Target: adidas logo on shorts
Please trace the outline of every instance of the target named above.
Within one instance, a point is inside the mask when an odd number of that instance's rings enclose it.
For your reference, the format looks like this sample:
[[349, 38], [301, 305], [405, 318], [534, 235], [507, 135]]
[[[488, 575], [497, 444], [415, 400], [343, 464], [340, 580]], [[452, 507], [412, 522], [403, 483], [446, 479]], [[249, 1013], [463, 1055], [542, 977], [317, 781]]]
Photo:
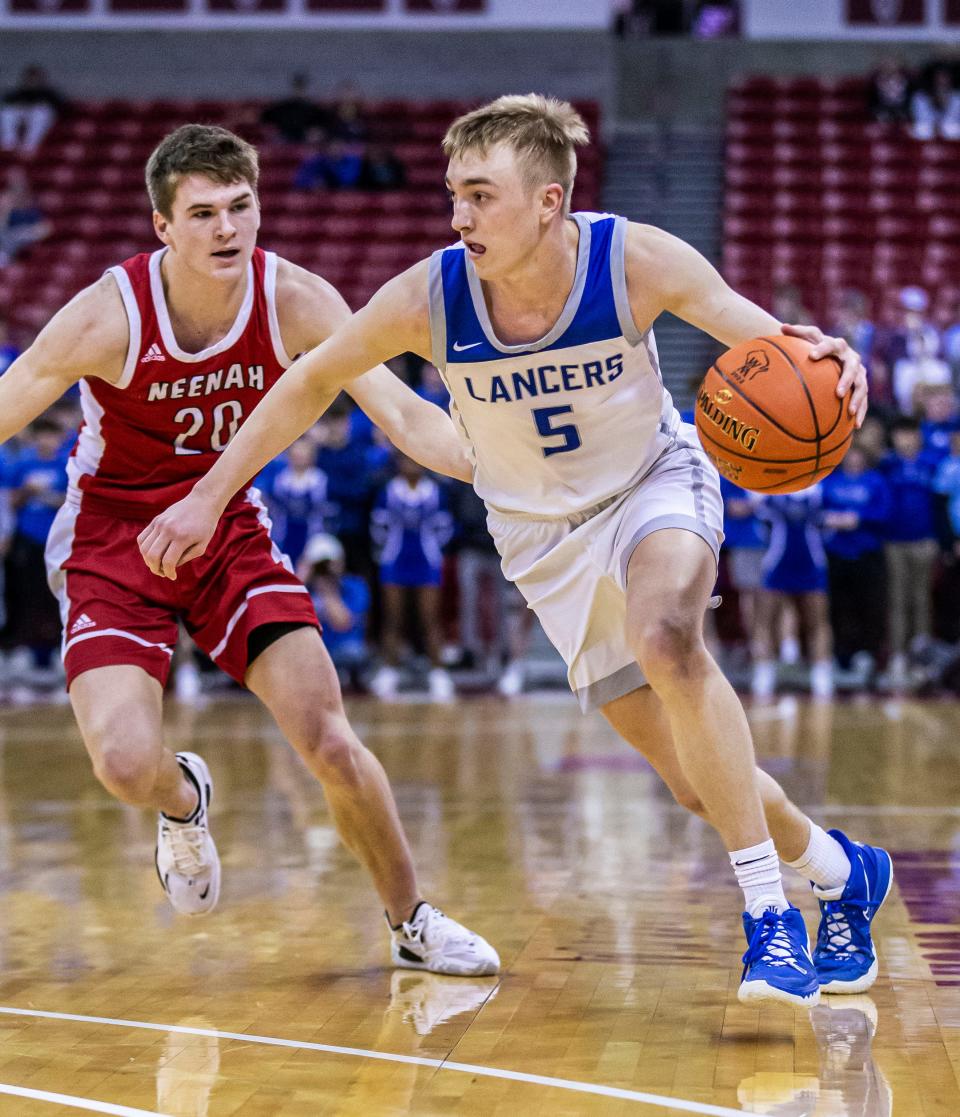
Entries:
[[157, 343], [153, 343], [141, 359], [141, 363], [146, 363], [152, 361], [165, 361], [165, 356]]
[[74, 635], [89, 628], [96, 627], [96, 622], [92, 620], [89, 616], [84, 613], [74, 622], [70, 630], [70, 635]]

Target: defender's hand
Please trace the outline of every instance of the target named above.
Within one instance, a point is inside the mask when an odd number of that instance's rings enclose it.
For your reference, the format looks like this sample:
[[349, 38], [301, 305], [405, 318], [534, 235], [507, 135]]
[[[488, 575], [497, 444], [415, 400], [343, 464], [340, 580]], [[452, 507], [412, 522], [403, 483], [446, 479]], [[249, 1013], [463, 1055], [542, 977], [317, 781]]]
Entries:
[[811, 357], [818, 360], [831, 355], [840, 361], [842, 368], [841, 376], [837, 388], [837, 395], [842, 398], [850, 394], [849, 413], [855, 416], [857, 429], [861, 427], [867, 411], [868, 401], [868, 391], [867, 374], [859, 355], [844, 339], [827, 336], [817, 327], [808, 325], [790, 325], [784, 324], [781, 329], [784, 334], [804, 339], [813, 345]]
[[192, 492], [184, 499], [172, 505], [153, 519], [137, 538], [140, 550], [146, 564], [153, 573], [176, 581], [178, 566], [202, 555], [215, 531], [220, 517], [220, 510], [200, 496]]

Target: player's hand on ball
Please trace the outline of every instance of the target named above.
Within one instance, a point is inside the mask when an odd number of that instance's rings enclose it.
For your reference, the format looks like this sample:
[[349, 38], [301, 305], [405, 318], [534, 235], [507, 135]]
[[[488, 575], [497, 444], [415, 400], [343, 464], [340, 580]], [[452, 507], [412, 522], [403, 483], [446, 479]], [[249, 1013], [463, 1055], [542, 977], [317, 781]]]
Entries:
[[837, 395], [842, 398], [850, 394], [849, 411], [856, 419], [856, 428], [860, 428], [867, 412], [868, 400], [868, 386], [866, 370], [858, 353], [849, 346], [845, 339], [827, 336], [817, 326], [784, 324], [781, 329], [784, 334], [804, 339], [814, 346], [810, 355], [814, 360], [830, 356], [837, 358], [843, 368], [837, 387]]
[[190, 494], [158, 515], [138, 536], [139, 548], [146, 564], [153, 573], [176, 581], [178, 566], [202, 555], [215, 532], [220, 513], [216, 507], [196, 494]]

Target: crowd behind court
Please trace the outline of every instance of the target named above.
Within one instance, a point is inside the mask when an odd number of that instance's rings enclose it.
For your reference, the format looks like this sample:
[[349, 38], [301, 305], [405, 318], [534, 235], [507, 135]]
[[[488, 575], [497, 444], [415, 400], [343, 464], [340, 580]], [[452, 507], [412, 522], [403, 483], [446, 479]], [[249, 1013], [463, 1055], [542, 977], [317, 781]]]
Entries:
[[[840, 468], [814, 488], [792, 495], [760, 497], [724, 483], [726, 535], [718, 578], [724, 604], [708, 618], [708, 632], [730, 676], [761, 699], [785, 689], [810, 690], [820, 698], [842, 691], [915, 692], [960, 687], [960, 314], [935, 317], [928, 292], [910, 286], [899, 291], [893, 313], [876, 322], [861, 291], [841, 292], [826, 328], [844, 336], [862, 352], [872, 380], [872, 409]], [[433, 476], [395, 452], [362, 412], [345, 397], [256, 480], [272, 518], [274, 538], [310, 588], [331, 652], [348, 688], [388, 697], [417, 688], [440, 702], [462, 689], [493, 689], [510, 696], [522, 691], [532, 622], [518, 593], [503, 581], [481, 502], [469, 486]], [[47, 531], [66, 490], [65, 466], [79, 419], [78, 402], [67, 396], [17, 440], [0, 449], [0, 539], [5, 575], [3, 645], [8, 698], [23, 699], [57, 672], [59, 617], [44, 580], [42, 553]], [[424, 397], [446, 408], [448, 393], [436, 369], [412, 357], [394, 369]], [[216, 669], [187, 654], [173, 675], [184, 698], [214, 684]], [[775, 313], [792, 322], [806, 317], [797, 291], [780, 290]], [[18, 351], [0, 329], [0, 371]]]
[[[813, 489], [787, 496], [759, 498], [725, 483], [726, 534], [718, 577], [724, 604], [707, 618], [707, 631], [728, 674], [760, 699], [794, 687], [827, 698], [838, 690], [904, 692], [960, 687], [960, 286], [929, 291], [913, 286], [894, 291], [875, 307], [861, 290], [839, 291], [821, 326], [846, 338], [863, 356], [871, 381], [871, 412], [840, 469]], [[347, 687], [387, 698], [414, 687], [443, 702], [459, 690], [496, 689], [507, 697], [525, 686], [529, 647], [542, 645], [520, 595], [503, 580], [480, 500], [467, 485], [432, 476], [396, 453], [360, 411], [345, 398], [258, 478], [279, 546], [310, 588], [330, 651]], [[0, 698], [23, 702], [59, 686], [60, 620], [44, 576], [43, 543], [66, 488], [65, 466], [80, 418], [77, 396], [65, 397], [20, 437], [0, 449], [0, 549], [4, 590], [0, 597]], [[305, 76], [294, 75], [289, 96], [265, 107], [260, 121], [280, 142], [307, 146], [294, 182], [297, 189], [389, 189], [402, 182], [404, 170], [388, 150], [372, 144], [362, 105], [349, 88], [326, 106], [311, 98]], [[960, 104], [955, 70], [941, 59], [915, 75], [884, 62], [871, 81], [870, 112], [915, 128], [931, 96], [942, 111], [931, 133], [949, 134]], [[40, 67], [28, 67], [0, 102], [0, 147], [32, 157], [66, 103]], [[33, 203], [25, 171], [15, 164], [0, 195], [0, 268], [47, 233], [44, 216]], [[180, 654], [173, 683], [184, 698], [195, 696], [221, 679], [215, 667], [190, 651]], [[411, 357], [395, 369], [423, 396], [446, 408], [448, 395], [437, 370]], [[781, 321], [810, 322], [800, 290], [782, 286], [771, 309]], [[0, 375], [31, 338], [11, 335], [0, 317]]]

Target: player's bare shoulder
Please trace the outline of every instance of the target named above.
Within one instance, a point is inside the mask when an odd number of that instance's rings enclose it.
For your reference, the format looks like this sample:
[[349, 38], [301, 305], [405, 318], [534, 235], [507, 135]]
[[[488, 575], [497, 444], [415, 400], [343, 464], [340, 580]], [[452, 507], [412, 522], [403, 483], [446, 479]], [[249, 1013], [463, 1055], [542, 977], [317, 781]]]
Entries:
[[61, 375], [69, 384], [85, 377], [96, 377], [109, 382], [117, 382], [121, 377], [127, 357], [130, 333], [126, 312], [116, 280], [107, 273], [79, 293], [57, 312], [42, 330], [25, 356], [36, 370], [47, 375]]
[[322, 277], [279, 256], [277, 262], [276, 305], [278, 321], [285, 350], [292, 357], [317, 346], [334, 332], [350, 315], [349, 307], [335, 287]]
[[664, 310], [676, 311], [690, 299], [708, 294], [715, 285], [722, 285], [716, 272], [700, 253], [685, 241], [655, 226], [629, 222], [625, 241], [625, 269], [628, 294], [635, 321], [639, 329], [646, 330]]

